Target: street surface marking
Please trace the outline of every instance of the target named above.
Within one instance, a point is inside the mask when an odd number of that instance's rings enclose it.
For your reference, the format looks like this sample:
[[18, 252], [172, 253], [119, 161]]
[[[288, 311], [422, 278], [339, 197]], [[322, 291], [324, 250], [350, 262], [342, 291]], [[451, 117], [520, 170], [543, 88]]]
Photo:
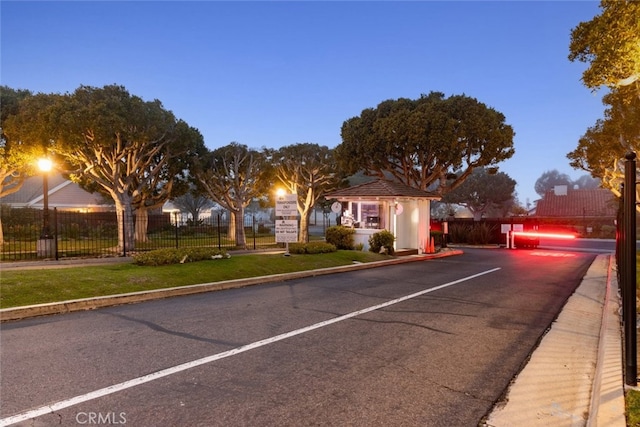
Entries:
[[245, 345], [230, 350], [178, 365], [120, 383], [68, 399], [1, 419], [0, 426], [6, 426], [38, 417], [43, 415], [55, 413], [57, 411], [146, 383], [164, 377], [235, 355], [320, 328], [405, 301], [442, 289], [482, 276], [500, 270], [500, 268], [495, 268], [469, 276], [392, 300], [327, 320], [305, 327]]
[[556, 257], [574, 257], [577, 255], [574, 253], [559, 252], [547, 251], [536, 251], [531, 253], [532, 256]]

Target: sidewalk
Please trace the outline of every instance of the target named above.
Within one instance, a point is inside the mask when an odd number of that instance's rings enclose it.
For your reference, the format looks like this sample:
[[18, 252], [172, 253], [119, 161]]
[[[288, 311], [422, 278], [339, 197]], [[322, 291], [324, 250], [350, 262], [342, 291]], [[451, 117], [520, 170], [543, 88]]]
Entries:
[[486, 427], [541, 426], [599, 426], [626, 427], [620, 321], [618, 313], [617, 280], [611, 269], [611, 255], [599, 255], [591, 266], [580, 285], [569, 299], [558, 317], [542, 340], [525, 367], [512, 383], [503, 401], [498, 403], [485, 422]]

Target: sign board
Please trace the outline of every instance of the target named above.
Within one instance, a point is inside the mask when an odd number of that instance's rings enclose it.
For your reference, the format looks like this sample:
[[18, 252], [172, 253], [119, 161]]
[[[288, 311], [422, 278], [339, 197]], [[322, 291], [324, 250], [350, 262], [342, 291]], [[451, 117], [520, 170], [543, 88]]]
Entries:
[[520, 232], [524, 231], [524, 225], [522, 224], [501, 224], [501, 233], [504, 234], [510, 233], [508, 232], [512, 230], [515, 231]]
[[298, 220], [276, 220], [275, 235], [276, 241], [277, 243], [296, 242], [298, 241]]
[[276, 197], [276, 216], [298, 216], [297, 205], [297, 194], [286, 194], [284, 195], [280, 195]]

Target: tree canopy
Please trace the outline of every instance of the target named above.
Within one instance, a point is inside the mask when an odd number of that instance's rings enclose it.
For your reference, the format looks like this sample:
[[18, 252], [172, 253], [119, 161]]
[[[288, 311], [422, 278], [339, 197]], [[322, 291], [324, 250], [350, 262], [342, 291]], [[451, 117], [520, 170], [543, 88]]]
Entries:
[[26, 177], [33, 173], [36, 156], [44, 154], [44, 147], [40, 140], [27, 139], [23, 140], [11, 137], [7, 132], [7, 119], [18, 114], [23, 100], [33, 96], [29, 90], [17, 90], [4, 86], [0, 86], [0, 111], [1, 115], [0, 130], [0, 197], [6, 196], [19, 190]]
[[172, 113], [164, 108], [159, 100], [147, 101], [132, 95], [123, 86], [111, 85], [100, 88], [81, 86], [74, 93], [63, 95], [33, 96], [22, 101], [20, 112], [7, 120], [7, 132], [11, 138], [21, 141], [37, 141], [48, 146], [49, 153], [57, 155], [64, 164], [63, 169], [72, 179], [89, 190], [98, 190], [109, 195], [114, 201], [118, 217], [120, 249], [133, 250], [133, 203], [142, 198], [145, 192], [158, 193], [172, 186], [174, 181], [182, 172], [169, 165], [180, 164], [188, 158], [197, 156], [203, 141], [196, 130], [177, 120]]
[[483, 215], [491, 212], [500, 211], [498, 216], [504, 216], [503, 212], [508, 211], [515, 202], [515, 190], [516, 182], [506, 174], [502, 172], [491, 174], [486, 168], [482, 167], [474, 169], [471, 175], [457, 188], [449, 192], [443, 197], [442, 202], [462, 205], [468, 209], [474, 215], [474, 219], [480, 220]]
[[633, 96], [633, 93], [640, 93], [640, 82], [636, 82], [631, 85], [619, 88], [604, 96], [603, 101], [608, 107], [605, 111], [604, 118], [599, 120], [580, 138], [577, 148], [567, 155], [572, 167], [590, 172], [592, 176], [600, 178], [602, 182], [602, 186], [609, 189], [620, 197], [620, 186], [624, 178], [624, 155], [630, 151], [637, 152], [640, 148], [640, 96]]
[[[28, 141], [23, 141], [10, 137], [5, 133], [6, 127], [5, 123], [9, 117], [18, 114], [21, 101], [33, 94], [27, 90], [17, 90], [4, 86], [0, 86], [0, 197], [4, 197], [20, 190], [26, 178], [31, 174], [35, 160], [35, 156], [41, 154], [42, 148], [39, 144], [33, 144]], [[4, 243], [4, 238], [1, 221], [0, 224], [0, 244]]]
[[[446, 98], [441, 92], [432, 92], [415, 100], [403, 98], [384, 101], [376, 107], [363, 110], [360, 116], [345, 121], [341, 129], [342, 142], [336, 149], [336, 158], [345, 172], [352, 174], [363, 170], [367, 175], [393, 178], [415, 188], [434, 191], [442, 195], [460, 186], [475, 168], [494, 166], [514, 154], [513, 144], [514, 130], [506, 124], [504, 115], [473, 98], [461, 94]], [[452, 181], [446, 177], [457, 171], [461, 172]]]
[[579, 140], [578, 147], [567, 155], [573, 167], [585, 170], [601, 180], [602, 186], [609, 189], [620, 197], [620, 187], [624, 174], [624, 155], [630, 151], [638, 152], [640, 144], [640, 2], [627, 0], [601, 0], [600, 7], [602, 12], [590, 21], [581, 23], [572, 30], [569, 59], [573, 61], [578, 60], [589, 64], [582, 77], [584, 84], [592, 90], [606, 85], [611, 91], [602, 98], [606, 107], [604, 118], [597, 121]]
[[572, 30], [569, 59], [589, 63], [589, 67], [584, 71], [582, 79], [587, 87], [594, 89], [600, 86], [616, 87], [629, 85], [637, 81], [640, 77], [640, 2], [633, 0], [602, 0], [600, 6], [602, 13], [596, 16], [590, 21], [581, 23]]
[[311, 143], [297, 143], [270, 152], [270, 159], [275, 170], [275, 178], [290, 194], [297, 194], [297, 208], [301, 218], [300, 223], [299, 242], [308, 242], [308, 233], [309, 219], [312, 209], [323, 195], [339, 187], [342, 182], [333, 150], [327, 147]]
[[271, 169], [265, 160], [266, 158], [263, 152], [248, 148], [247, 146], [236, 142], [226, 145], [210, 152], [200, 160], [198, 167], [195, 171], [194, 176], [197, 185], [205, 195], [229, 211], [231, 216], [229, 235], [234, 237], [237, 247], [246, 247], [246, 239], [244, 225], [244, 216], [245, 208], [256, 198], [264, 196], [269, 190]]
[[573, 183], [569, 175], [562, 173], [555, 169], [553, 170], [546, 171], [536, 180], [534, 188], [536, 192], [539, 196], [544, 197], [547, 192], [551, 190], [557, 185], [565, 185], [569, 186]]

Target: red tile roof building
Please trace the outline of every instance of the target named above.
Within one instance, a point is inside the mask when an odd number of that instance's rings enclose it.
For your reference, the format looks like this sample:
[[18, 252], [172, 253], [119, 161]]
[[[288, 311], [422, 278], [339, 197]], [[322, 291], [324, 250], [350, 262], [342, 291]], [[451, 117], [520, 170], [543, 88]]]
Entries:
[[556, 188], [547, 192], [543, 198], [537, 202], [535, 217], [564, 217], [562, 218], [574, 217], [584, 218], [589, 217], [608, 217], [615, 218], [618, 206], [618, 200], [612, 192], [608, 190], [600, 188], [596, 189], [572, 189], [565, 186], [557, 186]]

